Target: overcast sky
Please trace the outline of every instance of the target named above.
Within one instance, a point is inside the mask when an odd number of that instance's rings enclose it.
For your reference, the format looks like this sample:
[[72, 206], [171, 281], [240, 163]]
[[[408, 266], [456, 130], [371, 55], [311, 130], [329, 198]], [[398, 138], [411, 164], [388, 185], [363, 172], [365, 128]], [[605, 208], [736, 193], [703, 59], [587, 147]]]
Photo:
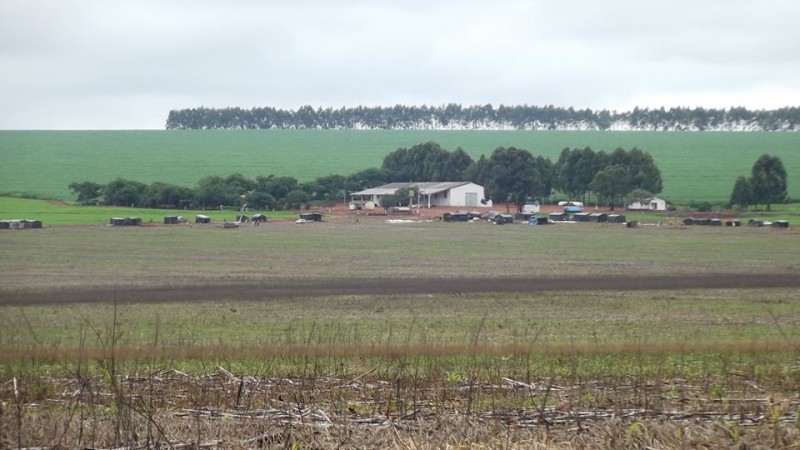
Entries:
[[684, 106], [770, 108], [800, 105], [800, 3], [796, 0], [696, 0], [516, 1], [398, 0], [352, 1], [160, 0], [0, 0], [0, 129], [162, 129], [169, 110], [194, 107], [265, 106], [293, 109], [303, 105], [330, 107], [366, 105], [518, 104], [625, 110], [635, 107]]

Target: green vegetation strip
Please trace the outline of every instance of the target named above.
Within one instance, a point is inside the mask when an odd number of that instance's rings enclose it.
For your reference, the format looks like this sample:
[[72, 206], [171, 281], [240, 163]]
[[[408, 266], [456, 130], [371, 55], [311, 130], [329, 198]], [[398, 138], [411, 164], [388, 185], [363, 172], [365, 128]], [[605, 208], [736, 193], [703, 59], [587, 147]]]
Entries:
[[287, 355], [388, 354], [405, 348], [408, 354], [465, 354], [480, 348], [480, 353], [497, 354], [580, 352], [665, 351], [762, 347], [769, 343], [783, 343], [773, 349], [796, 345], [800, 337], [800, 302], [794, 289], [742, 290], [703, 290], [604, 292], [555, 292], [507, 294], [394, 296], [390, 295], [219, 302], [140, 304], [89, 304], [1, 307], [0, 345], [5, 348], [40, 348], [43, 352], [101, 347], [112, 342], [107, 332], [113, 327], [119, 335], [114, 344], [124, 348], [181, 349], [192, 352], [207, 348], [226, 349], [220, 354]]
[[[118, 207], [68, 205], [61, 202], [7, 197], [0, 197], [0, 220], [17, 219], [41, 220], [45, 226], [60, 225], [107, 225], [111, 217], [139, 217], [145, 225], [153, 223], [162, 225], [165, 216], [173, 215], [185, 217], [189, 222], [194, 222], [196, 215], [200, 214], [209, 216], [216, 222], [233, 221], [240, 212], [232, 210], [173, 210]], [[277, 219], [286, 219], [297, 215], [290, 212], [263, 212], [268, 218]], [[255, 212], [247, 212], [248, 216]]]
[[633, 375], [651, 378], [678, 377], [698, 380], [735, 371], [749, 374], [752, 379], [788, 380], [798, 375], [792, 366], [800, 349], [800, 302], [794, 289], [710, 290], [573, 293], [568, 292], [504, 295], [377, 296], [314, 298], [250, 302], [235, 301], [117, 305], [93, 304], [0, 307], [0, 374], [71, 372], [76, 364], [85, 364], [92, 373], [113, 363], [122, 374], [146, 367], [204, 373], [221, 366], [235, 372], [258, 373], [264, 376], [351, 376], [369, 371], [371, 379], [407, 378], [421, 376], [454, 381], [476, 378], [499, 381], [501, 377], [599, 377], [610, 383]]

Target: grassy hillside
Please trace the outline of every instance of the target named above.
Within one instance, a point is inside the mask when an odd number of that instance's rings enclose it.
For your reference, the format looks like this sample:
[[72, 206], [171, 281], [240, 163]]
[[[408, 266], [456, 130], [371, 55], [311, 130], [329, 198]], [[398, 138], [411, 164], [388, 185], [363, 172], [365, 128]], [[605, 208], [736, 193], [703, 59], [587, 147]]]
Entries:
[[0, 192], [69, 200], [72, 196], [66, 186], [73, 181], [88, 180], [104, 183], [118, 177], [148, 182], [163, 181], [192, 186], [200, 177], [238, 172], [250, 177], [273, 174], [294, 176], [302, 181], [329, 174], [348, 174], [366, 168], [380, 166], [385, 155], [395, 149], [429, 141], [436, 141], [449, 150], [461, 147], [474, 157], [491, 153], [497, 146], [515, 146], [548, 156], [555, 161], [563, 148], [589, 146], [596, 150], [638, 147], [651, 153], [662, 171], [665, 197], [674, 202], [728, 200], [736, 176], [747, 173], [758, 156], [764, 153], [781, 156], [789, 174], [789, 195], [800, 199], [800, 184], [792, 182], [800, 173], [800, 133], [583, 132], [477, 131], [332, 131], [298, 130], [261, 131], [210, 130], [205, 131], [0, 131]]

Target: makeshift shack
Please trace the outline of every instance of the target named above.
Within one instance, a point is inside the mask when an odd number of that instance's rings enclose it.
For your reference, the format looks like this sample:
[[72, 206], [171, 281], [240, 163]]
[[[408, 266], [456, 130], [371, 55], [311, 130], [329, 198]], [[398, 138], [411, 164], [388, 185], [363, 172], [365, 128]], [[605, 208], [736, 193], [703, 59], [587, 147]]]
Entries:
[[[683, 220], [683, 224], [688, 226], [689, 225], [703, 226], [708, 225], [712, 225], [712, 219], [687, 217]], [[719, 219], [715, 219], [718, 220], [719, 222]]]
[[24, 219], [25, 220], [21, 220], [22, 226], [23, 228], [30, 229], [41, 229], [42, 227], [42, 222], [38, 220], [34, 220]]
[[319, 212], [311, 212], [307, 213], [303, 213], [299, 214], [299, 218], [302, 219], [309, 221], [319, 222], [323, 220], [323, 214]]
[[582, 212], [578, 212], [573, 215], [573, 220], [577, 221], [578, 222], [589, 222], [590, 215], [591, 214]]
[[734, 227], [740, 227], [741, 225], [741, 221], [739, 220], [729, 220], [725, 222], [726, 227], [727, 226]]
[[448, 212], [443, 214], [443, 220], [446, 222], [465, 222], [469, 221], [469, 213], [466, 211], [456, 211], [454, 212]]
[[259, 213], [252, 215], [252, 222], [255, 223], [267, 222], [267, 217], [263, 214]]
[[11, 220], [6, 220], [0, 221], [0, 229], [42, 229], [42, 223], [40, 220], [20, 219], [13, 219]]
[[211, 223], [211, 219], [209, 216], [203, 215], [196, 215], [195, 222], [195, 223], [202, 224], [206, 224]]
[[565, 221], [569, 220], [569, 216], [567, 213], [559, 212], [554, 212], [549, 214], [549, 219], [556, 222]]
[[177, 224], [179, 223], [178, 216], [165, 216], [164, 219], [164, 224]]
[[109, 220], [110, 225], [115, 226], [137, 226], [141, 225], [141, 218], [137, 217], [130, 217], [124, 218], [114, 217]]
[[608, 218], [608, 215], [604, 213], [590, 213], [589, 216], [588, 221], [591, 222], [603, 223], [607, 222]]
[[628, 228], [639, 228], [639, 221], [634, 221], [636, 220], [628, 222], [627, 221], [626, 226]]
[[773, 221], [772, 226], [774, 228], [789, 228], [789, 224], [787, 221], [783, 220], [775, 220], [777, 221]]
[[499, 214], [493, 219], [494, 223], [499, 225], [506, 224], [511, 224], [515, 221], [513, 215], [509, 214]]
[[625, 223], [627, 218], [623, 215], [615, 214], [608, 214], [606, 218], [607, 219], [606, 221], [610, 223]]
[[494, 221], [494, 219], [501, 213], [493, 211], [491, 211], [480, 215], [481, 219], [489, 221]]

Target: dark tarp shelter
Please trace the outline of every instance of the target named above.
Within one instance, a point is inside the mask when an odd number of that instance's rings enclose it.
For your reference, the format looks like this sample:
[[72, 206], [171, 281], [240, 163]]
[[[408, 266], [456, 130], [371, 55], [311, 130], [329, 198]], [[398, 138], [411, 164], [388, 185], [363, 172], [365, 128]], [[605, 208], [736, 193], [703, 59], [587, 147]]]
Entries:
[[446, 222], [465, 222], [469, 221], [469, 213], [465, 211], [456, 211], [454, 212], [448, 212], [443, 214], [443, 220]]
[[589, 214], [589, 222], [592, 222], [603, 223], [608, 221], [608, 215], [604, 213], [593, 213]]
[[299, 215], [300, 219], [305, 219], [305, 220], [318, 222], [323, 220], [323, 214], [319, 212], [311, 212], [307, 213], [302, 213]]
[[513, 215], [509, 214], [498, 214], [494, 219], [494, 223], [499, 225], [502, 224], [511, 224], [515, 221]]

